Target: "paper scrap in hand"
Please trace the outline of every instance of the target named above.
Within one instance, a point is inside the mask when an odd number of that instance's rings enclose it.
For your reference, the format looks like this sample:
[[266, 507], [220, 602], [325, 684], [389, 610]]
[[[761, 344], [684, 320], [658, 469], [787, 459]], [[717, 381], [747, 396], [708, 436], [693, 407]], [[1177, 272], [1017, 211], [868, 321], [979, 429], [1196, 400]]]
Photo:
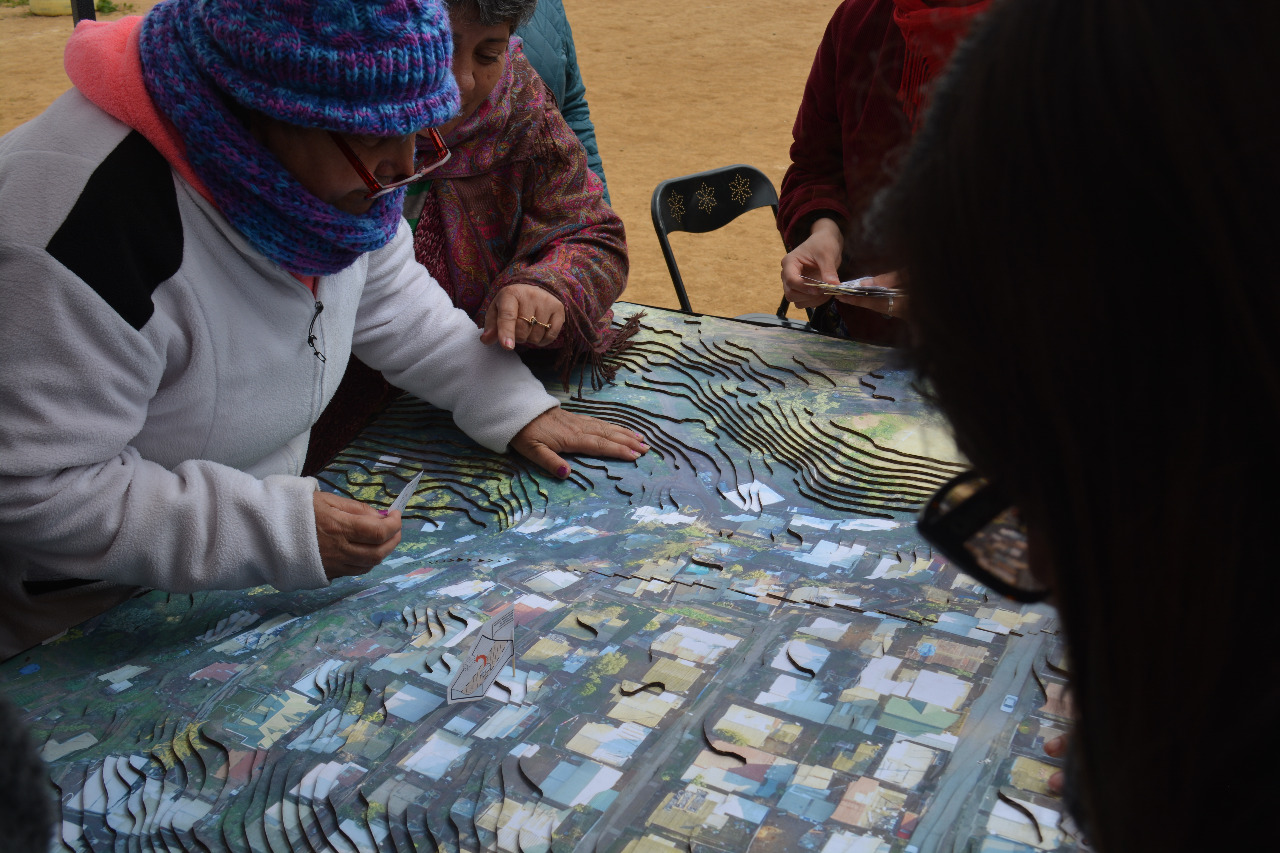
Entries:
[[472, 647], [463, 658], [462, 665], [450, 684], [447, 696], [448, 703], [474, 701], [484, 697], [506, 664], [514, 662], [514, 606], [509, 606], [485, 623]]
[[901, 294], [897, 290], [873, 284], [874, 278], [869, 276], [845, 281], [835, 284], [805, 276], [800, 276], [804, 281], [827, 294], [836, 295], [855, 295], [875, 297], [890, 297]]
[[392, 511], [403, 511], [415, 494], [424, 472], [421, 469], [410, 481], [396, 498], [388, 509], [388, 513]]

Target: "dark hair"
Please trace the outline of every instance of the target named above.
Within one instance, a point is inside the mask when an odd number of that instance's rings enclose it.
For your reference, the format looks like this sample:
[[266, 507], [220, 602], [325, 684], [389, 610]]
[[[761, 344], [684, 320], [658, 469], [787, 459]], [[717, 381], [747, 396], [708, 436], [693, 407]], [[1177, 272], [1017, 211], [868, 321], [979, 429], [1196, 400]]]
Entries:
[[513, 32], [519, 27], [528, 22], [536, 10], [537, 0], [444, 0], [450, 12], [469, 13], [474, 15], [480, 24], [487, 27], [502, 24], [509, 24]]
[[[1170, 3], [1160, 0], [1007, 0], [995, 4], [958, 53], [876, 222], [901, 266], [911, 298], [914, 358], [967, 456], [1018, 504], [1031, 532], [1033, 561], [1051, 570], [1067, 637], [1078, 718], [1071, 747], [1084, 816], [1101, 851], [1251, 849], [1239, 833], [1263, 832], [1264, 796], [1275, 788], [1280, 677], [1254, 650], [1270, 648], [1272, 630], [1255, 610], [1270, 579], [1259, 573], [1280, 500], [1265, 494], [1280, 482], [1280, 296], [1274, 246], [1280, 227], [1280, 54], [1271, 43], [1280, 27], [1280, 4], [1262, 1]], [[1241, 706], [1257, 709], [1247, 733], [1230, 729]]]
[[46, 853], [54, 836], [53, 788], [46, 767], [36, 752], [25, 725], [21, 721], [16, 709], [0, 695], [0, 792], [4, 793], [0, 806], [0, 849], [17, 853]]

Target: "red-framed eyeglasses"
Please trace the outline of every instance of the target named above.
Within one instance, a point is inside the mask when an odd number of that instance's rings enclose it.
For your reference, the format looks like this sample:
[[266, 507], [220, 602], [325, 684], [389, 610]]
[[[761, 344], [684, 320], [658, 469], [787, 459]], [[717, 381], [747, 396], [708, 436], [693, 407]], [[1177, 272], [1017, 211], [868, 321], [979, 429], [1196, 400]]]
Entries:
[[406, 178], [390, 183], [381, 183], [367, 168], [362, 161], [340, 134], [330, 130], [329, 134], [340, 150], [348, 160], [369, 190], [365, 198], [370, 200], [378, 198], [400, 188], [421, 180], [434, 170], [449, 160], [451, 153], [438, 131], [433, 128], [429, 128], [424, 132], [419, 133], [415, 142], [413, 173]]

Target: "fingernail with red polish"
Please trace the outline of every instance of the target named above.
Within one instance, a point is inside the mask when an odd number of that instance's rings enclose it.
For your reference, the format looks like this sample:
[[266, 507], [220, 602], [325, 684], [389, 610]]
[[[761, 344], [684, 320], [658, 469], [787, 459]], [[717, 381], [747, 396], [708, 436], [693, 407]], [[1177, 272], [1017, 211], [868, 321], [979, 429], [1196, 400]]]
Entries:
[[504, 347], [510, 350], [514, 349], [515, 344], [513, 339], [509, 338], [504, 341]]
[[563, 465], [558, 468], [556, 472], [556, 476], [562, 479], [569, 477], [570, 470], [567, 465]]
[[378, 514], [383, 517], [387, 517], [389, 514], [389, 510], [378, 510]]

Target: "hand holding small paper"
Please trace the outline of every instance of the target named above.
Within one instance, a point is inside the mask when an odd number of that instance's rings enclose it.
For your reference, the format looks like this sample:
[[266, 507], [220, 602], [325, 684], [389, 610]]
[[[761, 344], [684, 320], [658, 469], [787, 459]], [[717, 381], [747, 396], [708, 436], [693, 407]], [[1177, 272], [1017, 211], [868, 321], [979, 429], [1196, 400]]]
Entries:
[[805, 276], [838, 284], [838, 268], [842, 257], [843, 245], [843, 235], [838, 224], [830, 218], [820, 218], [813, 223], [809, 237], [783, 258], [781, 264], [781, 277], [786, 298], [799, 308], [809, 308], [823, 304], [831, 297], [819, 288], [804, 281]]
[[327, 576], [331, 579], [344, 576], [363, 575], [376, 566], [399, 545], [401, 537], [401, 517], [399, 511], [393, 511], [384, 516], [374, 509], [357, 501], [324, 492], [315, 492], [313, 498], [316, 530], [322, 562]]

